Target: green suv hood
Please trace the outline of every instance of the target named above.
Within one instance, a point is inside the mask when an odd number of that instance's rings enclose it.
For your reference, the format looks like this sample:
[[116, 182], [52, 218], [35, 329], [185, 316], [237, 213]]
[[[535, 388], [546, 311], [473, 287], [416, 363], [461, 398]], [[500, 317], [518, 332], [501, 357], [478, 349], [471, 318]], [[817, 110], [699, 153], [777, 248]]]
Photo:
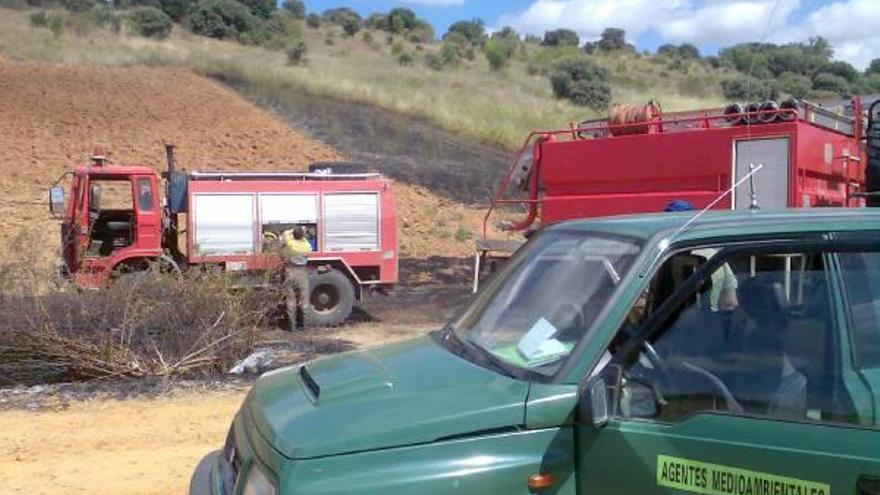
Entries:
[[260, 433], [275, 449], [288, 458], [309, 458], [429, 442], [444, 438], [523, 424], [528, 384], [475, 365], [446, 350], [429, 337], [365, 351], [343, 354], [307, 363], [303, 366], [265, 375], [255, 384], [245, 404], [247, 414]]

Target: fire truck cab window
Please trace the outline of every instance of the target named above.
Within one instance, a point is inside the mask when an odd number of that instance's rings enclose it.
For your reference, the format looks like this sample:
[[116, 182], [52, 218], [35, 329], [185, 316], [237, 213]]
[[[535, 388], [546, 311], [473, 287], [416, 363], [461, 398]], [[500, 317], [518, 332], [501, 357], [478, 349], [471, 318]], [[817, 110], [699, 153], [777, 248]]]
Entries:
[[130, 245], [133, 241], [133, 206], [132, 183], [127, 180], [93, 180], [89, 181], [88, 216], [89, 245], [88, 255], [93, 257], [108, 256], [116, 250]]
[[153, 211], [153, 198], [152, 185], [150, 179], [146, 178], [139, 178], [137, 181], [137, 195], [138, 209], [141, 211]]

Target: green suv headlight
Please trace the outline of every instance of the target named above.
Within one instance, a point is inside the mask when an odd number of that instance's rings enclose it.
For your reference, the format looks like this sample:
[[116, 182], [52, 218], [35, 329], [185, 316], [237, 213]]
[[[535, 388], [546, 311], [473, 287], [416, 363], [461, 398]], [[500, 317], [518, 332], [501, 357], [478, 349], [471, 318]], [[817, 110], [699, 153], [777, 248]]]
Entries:
[[248, 471], [246, 483], [243, 491], [243, 495], [276, 495], [276, 488], [266, 475], [265, 475], [256, 465], [252, 465]]

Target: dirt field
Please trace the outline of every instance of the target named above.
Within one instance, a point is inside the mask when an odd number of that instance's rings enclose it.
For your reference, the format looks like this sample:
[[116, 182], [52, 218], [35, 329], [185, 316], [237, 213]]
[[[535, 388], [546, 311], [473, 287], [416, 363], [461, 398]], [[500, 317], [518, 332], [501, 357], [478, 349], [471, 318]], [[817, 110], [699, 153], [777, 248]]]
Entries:
[[[139, 67], [112, 68], [95, 66], [13, 62], [0, 57], [0, 232], [0, 246], [24, 229], [34, 230], [45, 243], [45, 251], [50, 252], [58, 247], [58, 222], [48, 215], [46, 188], [75, 164], [84, 162], [96, 145], [112, 152], [115, 163], [148, 165], [160, 170], [165, 168], [163, 143], [176, 143], [180, 167], [192, 170], [252, 170], [270, 171], [303, 170], [311, 162], [344, 158], [329, 147], [298, 132], [221, 85], [181, 69], [159, 69]], [[421, 257], [430, 255], [465, 256], [472, 252], [472, 241], [455, 236], [459, 224], [477, 232], [482, 213], [438, 196], [423, 187], [401, 184], [396, 188], [401, 232], [401, 254], [405, 257]]]
[[194, 393], [179, 397], [122, 401], [106, 400], [73, 403], [66, 410], [38, 412], [16, 411], [0, 412], [0, 482], [5, 494], [67, 494], [162, 495], [186, 493], [189, 475], [202, 455], [221, 446], [231, 418], [243, 399], [245, 391], [234, 392]]
[[[164, 169], [163, 142], [176, 143], [180, 165], [191, 170], [302, 170], [312, 161], [342, 159], [334, 150], [307, 137], [218, 84], [184, 70], [141, 68], [113, 68], [12, 62], [0, 59], [0, 263], [28, 247], [7, 245], [21, 230], [37, 234], [38, 249], [27, 249], [50, 260], [58, 246], [58, 223], [47, 214], [46, 188], [74, 164], [83, 162], [96, 144], [112, 151], [116, 163], [145, 164]], [[30, 494], [184, 494], [191, 471], [202, 455], [221, 446], [229, 421], [244, 396], [245, 390], [219, 392], [182, 392], [158, 398], [109, 399], [102, 396], [38, 402], [0, 403], [0, 483], [3, 493]], [[416, 185], [396, 184], [401, 240], [401, 286], [393, 296], [371, 298], [350, 326], [299, 336], [280, 331], [267, 332], [266, 340], [290, 339], [297, 359], [380, 344], [416, 336], [438, 327], [467, 298], [468, 262], [459, 258], [472, 253], [472, 241], [457, 235], [455, 229], [464, 224], [477, 231], [483, 213], [451, 201]]]

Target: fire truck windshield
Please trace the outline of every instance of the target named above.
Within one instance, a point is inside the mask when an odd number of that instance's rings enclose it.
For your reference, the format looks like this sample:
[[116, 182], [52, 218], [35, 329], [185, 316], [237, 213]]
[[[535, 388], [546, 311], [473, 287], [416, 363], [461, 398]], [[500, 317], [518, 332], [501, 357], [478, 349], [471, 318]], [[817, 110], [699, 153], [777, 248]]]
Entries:
[[551, 230], [538, 235], [526, 245], [506, 264], [504, 269], [477, 297], [453, 326], [459, 340], [478, 347], [507, 364], [551, 376], [586, 332], [632, 266], [642, 247], [642, 240], [593, 232], [559, 231]]

